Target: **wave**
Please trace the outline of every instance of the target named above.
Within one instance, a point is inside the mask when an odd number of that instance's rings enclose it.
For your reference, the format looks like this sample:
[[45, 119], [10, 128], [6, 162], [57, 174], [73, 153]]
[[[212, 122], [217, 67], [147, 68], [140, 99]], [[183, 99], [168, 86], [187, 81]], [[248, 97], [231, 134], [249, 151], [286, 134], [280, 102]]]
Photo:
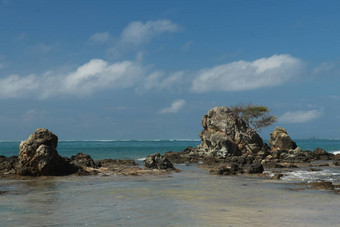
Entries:
[[294, 181], [311, 182], [324, 181], [324, 180], [333, 182], [338, 180], [340, 177], [340, 173], [338, 172], [334, 172], [330, 170], [326, 169], [328, 170], [316, 171], [308, 171], [302, 170], [287, 172], [283, 173], [284, 175], [285, 176], [281, 178], [281, 180], [286, 181]]
[[340, 154], [340, 151], [333, 151], [330, 153], [333, 153], [335, 155]]

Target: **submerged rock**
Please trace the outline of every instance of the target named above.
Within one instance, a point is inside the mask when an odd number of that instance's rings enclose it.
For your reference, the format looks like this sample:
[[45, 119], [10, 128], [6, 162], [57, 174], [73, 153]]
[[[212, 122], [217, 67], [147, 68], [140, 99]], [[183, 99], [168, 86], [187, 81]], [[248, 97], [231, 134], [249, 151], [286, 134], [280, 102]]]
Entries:
[[160, 153], [156, 153], [146, 157], [146, 158], [144, 161], [144, 166], [147, 168], [151, 169], [168, 170], [173, 170], [175, 169], [173, 165], [166, 157], [159, 154]]
[[263, 173], [264, 169], [263, 165], [261, 163], [257, 162], [254, 162], [256, 163], [246, 165], [243, 167], [243, 171], [246, 173], [252, 174], [259, 173]]
[[112, 159], [103, 159], [105, 160], [101, 160], [95, 161], [95, 165], [98, 167], [113, 167], [119, 165], [130, 166], [134, 166], [139, 165], [133, 160], [128, 160]]
[[78, 171], [77, 167], [68, 162], [68, 160], [64, 158], [59, 155], [56, 149], [57, 147], [58, 137], [46, 129], [37, 129], [34, 134], [31, 134], [27, 140], [21, 142], [19, 148], [20, 150], [18, 158], [18, 163], [16, 169], [17, 174], [27, 176], [55, 176], [72, 174]]

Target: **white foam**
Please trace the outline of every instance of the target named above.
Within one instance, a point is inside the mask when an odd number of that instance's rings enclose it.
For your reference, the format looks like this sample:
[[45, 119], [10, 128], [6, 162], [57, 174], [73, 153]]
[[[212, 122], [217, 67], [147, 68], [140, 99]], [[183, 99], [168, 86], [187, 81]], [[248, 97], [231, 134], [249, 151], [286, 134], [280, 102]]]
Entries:
[[335, 155], [340, 154], [340, 151], [334, 151], [333, 154]]
[[139, 158], [135, 160], [139, 161], [143, 161], [147, 158], [143, 157], [145, 158]]
[[285, 181], [297, 181], [310, 182], [314, 182], [324, 180], [333, 182], [337, 180], [335, 179], [340, 177], [340, 173], [332, 172], [330, 170], [314, 171], [307, 171], [299, 170], [297, 171], [287, 172], [283, 173], [284, 175], [281, 179]]

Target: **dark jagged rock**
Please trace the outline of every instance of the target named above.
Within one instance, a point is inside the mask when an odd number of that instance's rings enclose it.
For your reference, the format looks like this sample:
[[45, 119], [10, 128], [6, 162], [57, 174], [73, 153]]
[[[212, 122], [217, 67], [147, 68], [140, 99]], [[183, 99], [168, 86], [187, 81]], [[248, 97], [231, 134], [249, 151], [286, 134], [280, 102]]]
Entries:
[[170, 162], [179, 164], [188, 163], [196, 163], [200, 160], [202, 160], [202, 156], [201, 158], [199, 154], [197, 148], [194, 148], [190, 146], [188, 147], [182, 151], [178, 152], [174, 152], [170, 151], [165, 153], [164, 155]]
[[81, 153], [76, 154], [78, 155], [71, 156], [71, 163], [77, 166], [82, 167], [90, 167], [95, 168], [96, 166], [94, 161], [91, 157], [90, 155]]
[[313, 152], [314, 157], [312, 157], [316, 160], [332, 160], [332, 158], [334, 155], [330, 153], [327, 152], [321, 148], [317, 147], [319, 148], [316, 148]]
[[18, 160], [18, 156], [4, 157], [6, 156], [0, 156], [0, 172], [2, 173], [15, 172], [15, 167], [17, 164]]
[[208, 113], [202, 117], [202, 123], [203, 129], [200, 134], [201, 143], [198, 147], [201, 156], [209, 156], [223, 158], [230, 156], [239, 156], [243, 154], [249, 154], [249, 155], [258, 153], [263, 148], [263, 140], [255, 131], [247, 127], [246, 123], [236, 115], [233, 112], [230, 108], [224, 106], [222, 107], [216, 107], [208, 111]]
[[340, 154], [337, 154], [333, 156], [333, 164], [336, 166], [340, 166]]
[[166, 157], [159, 154], [160, 153], [156, 153], [146, 157], [146, 158], [144, 161], [144, 166], [147, 168], [151, 169], [168, 170], [173, 170], [175, 169], [173, 165]]
[[31, 134], [27, 140], [21, 142], [19, 148], [20, 150], [18, 159], [18, 163], [16, 169], [17, 174], [27, 176], [55, 176], [72, 174], [78, 171], [77, 167], [69, 163], [68, 160], [60, 156], [59, 155], [56, 149], [57, 147], [58, 137], [46, 129], [37, 129], [34, 134]]
[[272, 133], [270, 135], [269, 143], [272, 150], [286, 150], [284, 151], [293, 150], [297, 148], [297, 147], [296, 143], [291, 139], [287, 133], [287, 130], [283, 128], [279, 127], [276, 127]]

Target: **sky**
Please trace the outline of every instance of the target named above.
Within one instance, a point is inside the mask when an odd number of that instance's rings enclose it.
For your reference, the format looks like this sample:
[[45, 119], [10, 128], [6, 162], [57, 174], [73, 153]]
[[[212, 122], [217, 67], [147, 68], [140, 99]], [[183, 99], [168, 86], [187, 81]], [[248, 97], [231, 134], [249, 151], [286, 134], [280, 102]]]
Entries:
[[199, 139], [202, 116], [215, 106], [231, 106], [242, 104], [264, 105], [270, 108], [272, 114], [278, 117], [278, 122], [260, 132], [265, 140], [276, 126], [285, 127], [293, 139], [312, 138], [340, 138], [340, 2], [327, 0], [286, 1], [258, 0], [163, 1], [153, 0], [136, 1], [42, 0], [0, 0], [0, 140], [24, 140], [37, 128], [48, 128], [62, 140], [189, 139]]

